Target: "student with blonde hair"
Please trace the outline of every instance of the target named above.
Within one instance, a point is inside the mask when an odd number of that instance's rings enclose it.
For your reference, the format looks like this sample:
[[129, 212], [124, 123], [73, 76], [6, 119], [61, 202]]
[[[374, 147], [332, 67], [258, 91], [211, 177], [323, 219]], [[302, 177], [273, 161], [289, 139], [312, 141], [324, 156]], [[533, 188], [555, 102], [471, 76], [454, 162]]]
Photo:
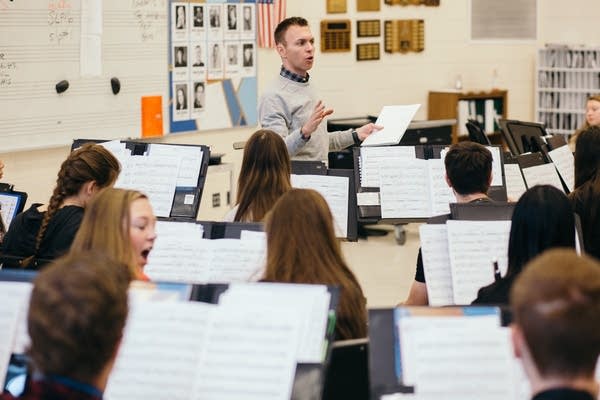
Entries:
[[49, 260], [56, 258], [68, 251], [80, 225], [84, 214], [84, 209], [99, 190], [114, 184], [120, 172], [120, 166], [117, 160], [107, 149], [97, 144], [86, 144], [71, 152], [66, 160], [62, 163], [54, 189], [46, 211], [42, 211], [41, 204], [35, 203], [27, 210], [17, 216], [12, 222], [3, 242], [3, 254], [9, 256], [26, 257], [20, 264], [14, 263], [5, 263], [6, 266], [33, 268], [35, 259]]
[[272, 131], [263, 129], [255, 132], [245, 144], [242, 165], [238, 181], [237, 204], [225, 217], [226, 221], [256, 222], [261, 221], [279, 198], [283, 194], [291, 189], [290, 177], [291, 173], [291, 161], [285, 143], [281, 137]]
[[142, 270], [147, 263], [147, 259], [156, 238], [155, 227], [156, 219], [147, 196], [138, 191], [112, 188], [108, 188], [99, 193], [89, 206], [71, 248], [72, 253], [94, 250], [103, 252], [128, 266], [133, 278], [143, 280], [148, 280]]
[[600, 94], [589, 96], [586, 103], [585, 117], [585, 121], [583, 125], [578, 129], [574, 133], [569, 140], [569, 145], [572, 151], [575, 152], [577, 139], [580, 134], [592, 126], [600, 126]]
[[[28, 352], [33, 370], [33, 375], [26, 383], [23, 394], [17, 398], [25, 400], [46, 399], [63, 399], [100, 400], [117, 355], [128, 313], [128, 290], [130, 275], [126, 267], [102, 253], [78, 253], [63, 257], [41, 271], [35, 280], [29, 303], [27, 325], [30, 341]], [[1, 400], [14, 400], [13, 396], [7, 392], [0, 395]]]
[[340, 299], [336, 314], [335, 340], [343, 340], [365, 337], [367, 333], [367, 322], [366, 301], [358, 281], [343, 258], [338, 240], [335, 236], [332, 214], [324, 198], [316, 191], [309, 189], [292, 189], [280, 197], [266, 218], [267, 248], [267, 261], [263, 281], [274, 282], [310, 284], [319, 284], [339, 286], [341, 290]]

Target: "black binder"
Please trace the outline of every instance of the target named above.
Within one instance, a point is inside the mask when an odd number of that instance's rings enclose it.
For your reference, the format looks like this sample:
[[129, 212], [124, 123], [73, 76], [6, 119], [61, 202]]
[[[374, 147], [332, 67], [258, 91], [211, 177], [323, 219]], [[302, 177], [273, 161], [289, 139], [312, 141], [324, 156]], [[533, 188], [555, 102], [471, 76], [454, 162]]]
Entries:
[[199, 221], [195, 222], [204, 226], [204, 233], [203, 238], [208, 239], [220, 239], [224, 238], [235, 239], [240, 239], [242, 231], [252, 231], [259, 232], [264, 231], [264, 224], [259, 222], [226, 222], [204, 221]]
[[322, 176], [326, 175], [331, 176], [346, 177], [349, 179], [348, 192], [347, 198], [348, 198], [347, 234], [346, 239], [350, 241], [358, 241], [358, 223], [356, 195], [355, 186], [355, 175], [353, 170], [345, 169], [327, 169], [323, 163], [319, 161], [292, 161], [292, 174], [301, 175], [317, 175]]
[[13, 190], [13, 185], [4, 183], [0, 184], [0, 210], [3, 210], [0, 214], [0, 244], [9, 228], [10, 224], [15, 216], [23, 211], [26, 202], [28, 197], [27, 193]]
[[[131, 149], [131, 156], [140, 156], [144, 154], [148, 151], [149, 145], [151, 150], [152, 146], [168, 145], [169, 146], [184, 146], [197, 147], [201, 148], [203, 155], [198, 180], [195, 187], [182, 187], [178, 186], [175, 191], [170, 213], [170, 217], [185, 218], [195, 220], [200, 204], [210, 158], [210, 147], [203, 145], [173, 144], [167, 143], [153, 143], [136, 141], [122, 140], [121, 143], [125, 143], [127, 149]], [[106, 142], [106, 140], [84, 139], [75, 139], [71, 147], [71, 151], [89, 142], [98, 143]]]

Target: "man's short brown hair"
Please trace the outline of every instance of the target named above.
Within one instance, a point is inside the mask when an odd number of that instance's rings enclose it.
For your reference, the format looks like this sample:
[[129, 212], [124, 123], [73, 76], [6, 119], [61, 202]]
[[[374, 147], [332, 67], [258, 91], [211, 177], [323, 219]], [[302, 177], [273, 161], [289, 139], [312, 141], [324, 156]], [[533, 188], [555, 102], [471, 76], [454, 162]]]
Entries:
[[274, 39], [276, 44], [285, 44], [285, 34], [289, 28], [289, 27], [294, 25], [304, 27], [309, 25], [306, 19], [302, 17], [290, 17], [281, 21], [277, 26], [274, 33]]
[[485, 147], [479, 143], [465, 141], [452, 145], [447, 153], [445, 157], [445, 162], [446, 174], [454, 190], [461, 195], [466, 195], [476, 193], [487, 193], [490, 183], [490, 178], [492, 171], [492, 153]]
[[558, 377], [571, 378], [581, 376], [589, 377], [593, 375], [600, 351], [600, 263], [590, 257], [578, 256], [572, 249], [553, 249], [547, 251], [530, 262], [516, 280], [511, 290], [510, 297], [515, 323], [522, 332], [534, 362], [542, 377]]
[[127, 266], [116, 262], [99, 253], [88, 252], [67, 255], [46, 268], [36, 277], [30, 300], [28, 318], [28, 329], [31, 340], [29, 352], [34, 366], [40, 373], [64, 376], [88, 383], [96, 378], [114, 355], [122, 335], [128, 310], [127, 291], [130, 280], [130, 274]]

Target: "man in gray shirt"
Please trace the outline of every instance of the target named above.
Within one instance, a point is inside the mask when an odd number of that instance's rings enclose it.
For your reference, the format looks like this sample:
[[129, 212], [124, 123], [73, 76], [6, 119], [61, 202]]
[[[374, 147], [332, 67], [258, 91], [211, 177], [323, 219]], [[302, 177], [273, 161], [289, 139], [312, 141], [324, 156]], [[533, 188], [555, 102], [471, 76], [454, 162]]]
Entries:
[[277, 27], [274, 34], [277, 51], [282, 61], [280, 76], [268, 86], [259, 101], [258, 111], [261, 128], [273, 130], [283, 137], [292, 159], [327, 161], [329, 151], [338, 151], [355, 144], [359, 144], [375, 130], [382, 128], [370, 123], [354, 130], [327, 132], [326, 124], [321, 122], [334, 111], [326, 107], [310, 86], [308, 71], [312, 68], [314, 60], [314, 38], [305, 18], [291, 17], [282, 21]]

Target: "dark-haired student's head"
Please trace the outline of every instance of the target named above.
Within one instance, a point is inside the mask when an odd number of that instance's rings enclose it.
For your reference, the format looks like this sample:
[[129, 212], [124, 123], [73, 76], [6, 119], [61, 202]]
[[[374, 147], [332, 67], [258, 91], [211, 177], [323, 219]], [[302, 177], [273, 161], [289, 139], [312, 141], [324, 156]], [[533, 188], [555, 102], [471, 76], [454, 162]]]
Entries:
[[[600, 353], [600, 330], [597, 325], [600, 320], [600, 263], [588, 257], [577, 255], [573, 249], [553, 249], [547, 251], [529, 263], [513, 285], [510, 295], [510, 301], [513, 313], [513, 343], [516, 355], [522, 359], [527, 375], [534, 378], [531, 383], [537, 381], [538, 390], [558, 385], [565, 387], [572, 387], [574, 381], [580, 389], [594, 388], [597, 396], [598, 385], [595, 381], [594, 372]], [[536, 387], [532, 387], [535, 395]]]
[[28, 316], [28, 330], [31, 341], [29, 352], [35, 369], [43, 374], [66, 377], [90, 384], [103, 390], [118, 349], [126, 319], [128, 308], [127, 290], [131, 277], [126, 266], [119, 263], [100, 252], [83, 252], [65, 256], [40, 272], [36, 278], [30, 300]]
[[445, 163], [446, 175], [448, 183], [458, 195], [467, 195], [480, 193], [486, 194], [491, 183], [492, 175], [492, 154], [487, 148], [480, 144], [466, 141], [452, 145], [447, 153], [445, 157]]
[[238, 210], [235, 217], [235, 221], [262, 221], [267, 212], [271, 209], [281, 195], [291, 189], [290, 177], [291, 173], [291, 163], [288, 150], [283, 139], [277, 134], [270, 130], [262, 129], [255, 132], [245, 144], [242, 164], [238, 181], [238, 193], [237, 198]]
[[600, 179], [600, 126], [591, 126], [580, 133], [576, 141], [575, 162], [575, 189], [590, 181]]
[[275, 44], [281, 44], [285, 45], [285, 35], [287, 31], [291, 26], [308, 27], [308, 22], [305, 18], [301, 17], [288, 17], [280, 22], [277, 26], [275, 30], [274, 35]]
[[53, 192], [36, 238], [36, 245], [35, 250], [37, 254], [45, 235], [48, 224], [57, 211], [66, 204], [78, 205], [84, 208], [98, 191], [114, 184], [120, 172], [120, 164], [110, 151], [98, 144], [88, 143], [71, 152], [68, 157], [61, 165]]
[[550, 185], [539, 185], [531, 188], [522, 195], [516, 204], [513, 212], [508, 251], [508, 265], [507, 276], [514, 276], [519, 274], [527, 262], [548, 249], [555, 247], [564, 247], [575, 248], [575, 219], [571, 204], [566, 195], [560, 190]]
[[347, 265], [343, 257], [338, 240], [335, 235], [333, 218], [326, 200], [316, 191], [309, 189], [292, 189], [281, 196], [267, 216], [265, 226], [267, 237], [267, 259], [264, 280], [274, 282], [336, 285], [341, 287], [341, 295], [336, 324], [336, 338], [340, 340], [357, 338], [366, 336], [366, 316], [365, 299], [357, 279]]

